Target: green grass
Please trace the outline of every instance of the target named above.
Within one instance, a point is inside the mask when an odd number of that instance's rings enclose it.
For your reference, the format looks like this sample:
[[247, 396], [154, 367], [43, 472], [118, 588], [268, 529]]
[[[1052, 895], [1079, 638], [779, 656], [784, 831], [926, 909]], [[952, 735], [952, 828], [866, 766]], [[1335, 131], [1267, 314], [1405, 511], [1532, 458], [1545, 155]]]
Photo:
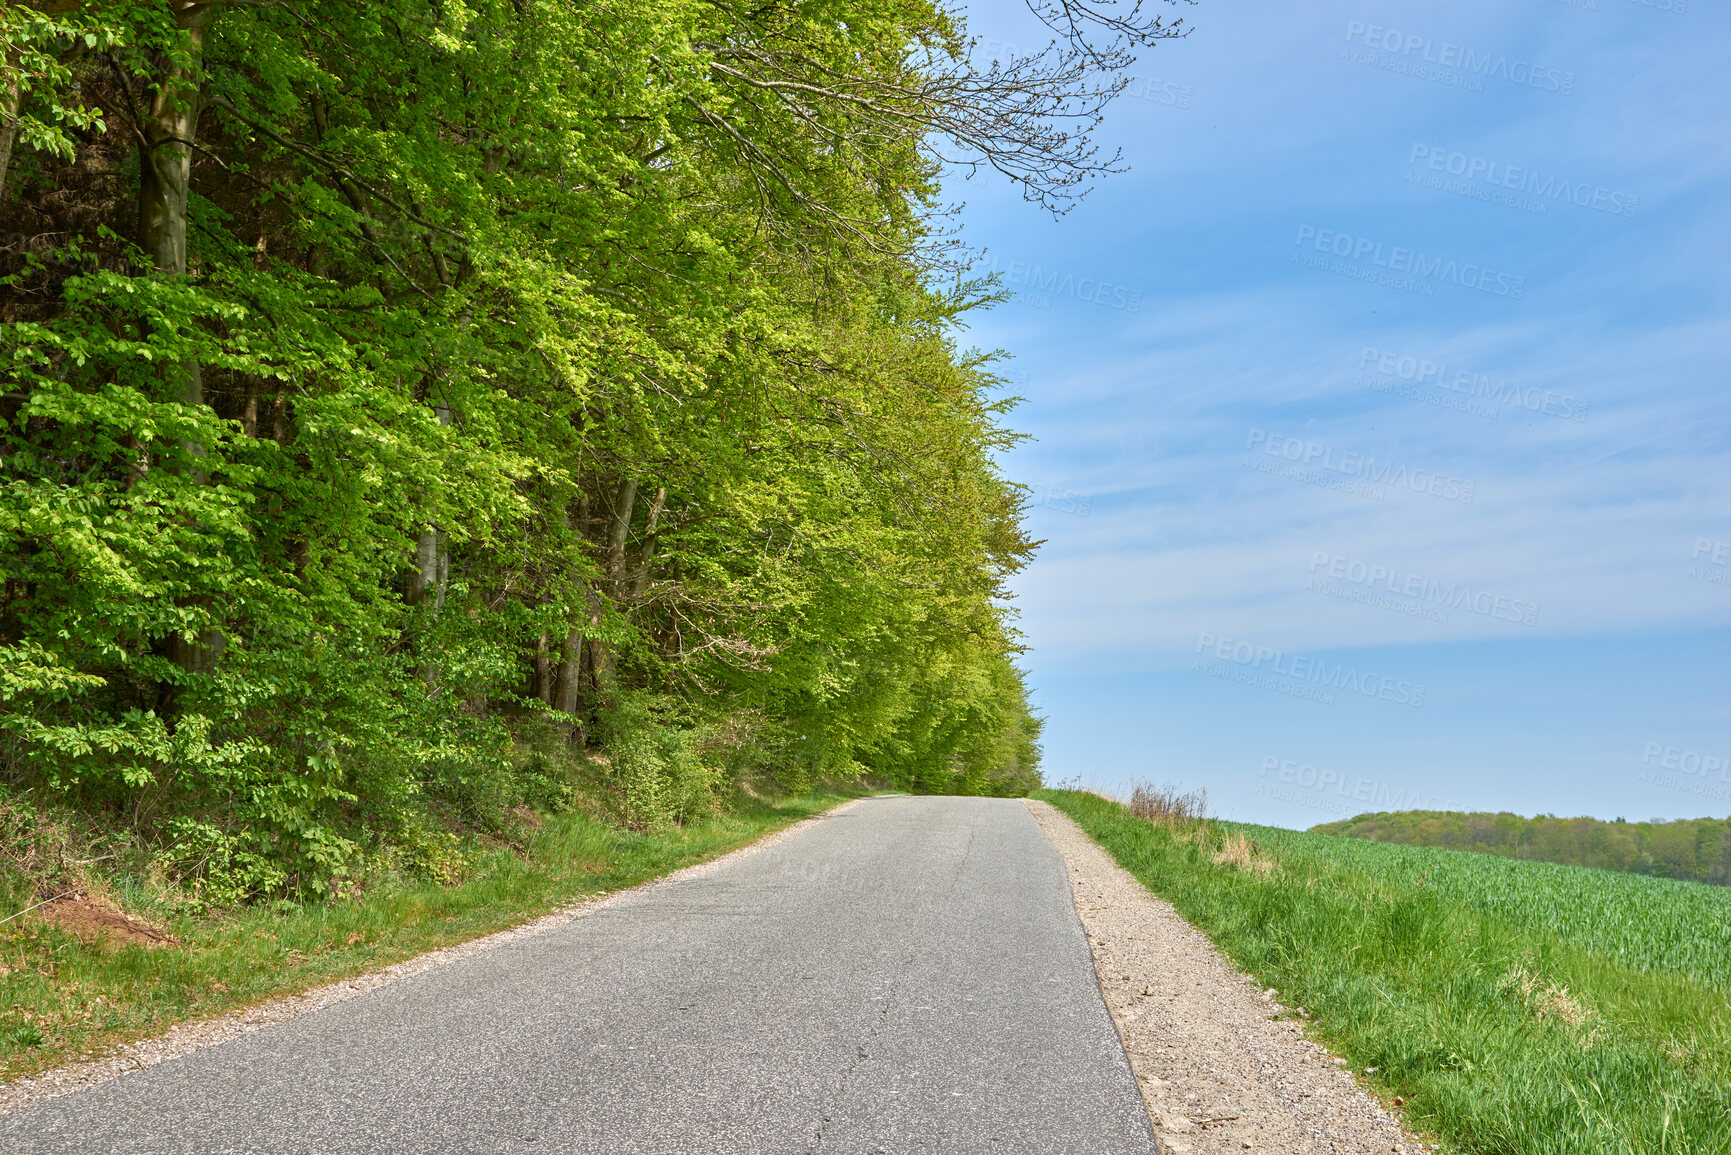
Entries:
[[1668, 972], [1703, 979], [1722, 989], [1731, 988], [1731, 888], [1596, 869], [1502, 858], [1485, 854], [1400, 845], [1247, 825], [1239, 828], [1258, 842], [1278, 852], [1328, 860], [1343, 867], [1375, 874], [1387, 881], [1415, 887], [1422, 882], [1451, 901], [1499, 920], [1551, 935], [1642, 973]]
[[[1310, 1011], [1310, 1032], [1357, 1068], [1378, 1068], [1369, 1081], [1417, 1129], [1439, 1138], [1445, 1150], [1488, 1155], [1725, 1155], [1731, 1145], [1731, 892], [1699, 885], [1224, 823], [1190, 836], [1136, 819], [1117, 803], [1077, 791], [1041, 791], [1149, 888], [1170, 902], [1287, 1005]], [[1214, 861], [1220, 841], [1233, 833], [1248, 836], [1276, 866], [1265, 874]]]
[[[222, 1014], [519, 924], [590, 893], [626, 887], [732, 850], [856, 795], [819, 793], [790, 799], [752, 802], [729, 813], [656, 834], [635, 834], [576, 813], [550, 819], [521, 849], [499, 849], [480, 858], [460, 885], [405, 885], [346, 902], [276, 904], [207, 918], [174, 918], [167, 927], [183, 945], [152, 950], [89, 943], [27, 916], [0, 926], [0, 1082], [27, 1075], [156, 1034], [179, 1022]], [[125, 902], [123, 879], [115, 894]]]

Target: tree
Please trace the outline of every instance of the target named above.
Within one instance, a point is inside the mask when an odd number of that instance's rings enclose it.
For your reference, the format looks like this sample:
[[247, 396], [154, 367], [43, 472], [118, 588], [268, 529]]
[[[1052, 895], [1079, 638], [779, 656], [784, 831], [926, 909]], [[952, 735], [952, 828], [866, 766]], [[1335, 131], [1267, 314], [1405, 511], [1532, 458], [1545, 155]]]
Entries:
[[511, 743], [537, 725], [568, 734], [577, 768], [633, 822], [674, 820], [721, 782], [875, 772], [920, 790], [1021, 791], [1036, 783], [1039, 723], [1028, 710], [1006, 582], [1031, 557], [1019, 489], [998, 472], [996, 453], [1014, 440], [992, 358], [957, 346], [959, 318], [995, 299], [943, 250], [937, 197], [946, 166], [985, 165], [1058, 212], [1105, 170], [1088, 136], [1135, 46], [1181, 31], [1108, 4], [1037, 5], [1057, 39], [1036, 59], [977, 68], [959, 18], [927, 0], [771, 6], [685, 0], [390, 0], [368, 5], [115, 0], [5, 7], [4, 214], [14, 237], [0, 295], [7, 383], [0, 404], [0, 689], [4, 779], [106, 812], [245, 892], [313, 886], [374, 856], [414, 856], [451, 813], [483, 826], [535, 789]]

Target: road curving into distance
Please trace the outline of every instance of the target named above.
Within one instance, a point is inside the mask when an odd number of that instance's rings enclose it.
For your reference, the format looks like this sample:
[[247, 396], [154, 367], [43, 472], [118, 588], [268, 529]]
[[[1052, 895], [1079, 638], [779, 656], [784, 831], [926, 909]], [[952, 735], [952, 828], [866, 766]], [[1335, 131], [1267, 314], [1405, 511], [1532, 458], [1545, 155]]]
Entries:
[[480, 1152], [685, 1153], [1147, 1153], [1156, 1150], [1146, 1110], [1101, 994], [1061, 859], [1022, 804], [1011, 799], [872, 798], [838, 811], [775, 845], [706, 874], [626, 896], [577, 920], [233, 1040], [0, 1116], [0, 1151], [24, 1153], [251, 1153], [323, 1155]]

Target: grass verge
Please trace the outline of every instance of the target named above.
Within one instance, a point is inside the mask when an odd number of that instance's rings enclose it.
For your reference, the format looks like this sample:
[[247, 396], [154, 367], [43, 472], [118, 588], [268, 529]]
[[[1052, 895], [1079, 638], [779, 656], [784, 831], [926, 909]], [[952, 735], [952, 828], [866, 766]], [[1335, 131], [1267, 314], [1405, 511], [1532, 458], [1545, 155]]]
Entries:
[[593, 893], [624, 888], [733, 850], [858, 794], [825, 792], [778, 800], [751, 800], [727, 813], [658, 833], [634, 833], [578, 813], [549, 818], [521, 849], [498, 849], [478, 859], [461, 884], [448, 886], [426, 883], [377, 891], [352, 901], [271, 904], [204, 918], [179, 917], [167, 926], [180, 945], [166, 948], [117, 947], [73, 935], [26, 915], [0, 927], [0, 1083], [103, 1053], [117, 1045], [157, 1034], [182, 1021], [211, 1017], [382, 967], [413, 956], [511, 927]]
[[[1423, 870], [1411, 870], [1413, 849], [1363, 842], [1346, 859], [1329, 854], [1331, 838], [1217, 822], [1157, 824], [1134, 817], [1123, 805], [1082, 791], [1040, 791], [1155, 893], [1164, 898], [1289, 1006], [1305, 1009], [1311, 1034], [1349, 1062], [1416, 1129], [1436, 1136], [1445, 1150], [1494, 1155], [1727, 1155], [1731, 1144], [1731, 989], [1705, 974], [1603, 948], [1603, 928], [1564, 918], [1533, 921], [1485, 912], [1449, 876], [1474, 873], [1473, 855], [1427, 850]], [[1520, 879], [1535, 910], [1550, 905], [1549, 889], [1567, 882], [1546, 864], [1512, 864], [1539, 867]], [[1655, 887], [1649, 900], [1660, 923], [1669, 891]]]

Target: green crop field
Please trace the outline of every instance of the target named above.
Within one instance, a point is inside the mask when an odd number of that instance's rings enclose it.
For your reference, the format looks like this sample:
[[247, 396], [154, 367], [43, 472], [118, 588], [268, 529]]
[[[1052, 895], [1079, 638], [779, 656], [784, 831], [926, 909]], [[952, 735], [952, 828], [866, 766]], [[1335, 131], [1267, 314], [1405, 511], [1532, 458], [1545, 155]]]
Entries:
[[[1165, 898], [1288, 1006], [1305, 1008], [1308, 1031], [1359, 1070], [1376, 1069], [1364, 1082], [1445, 1151], [1489, 1155], [1722, 1155], [1731, 1154], [1731, 890], [1698, 884], [1221, 822], [1161, 825], [1138, 818], [1117, 802], [1079, 791], [1042, 791], [1152, 891]], [[1252, 841], [1255, 859], [1218, 854], [1224, 839], [1240, 833]]]
[[1452, 902], [1498, 920], [1549, 935], [1643, 973], [1666, 972], [1688, 975], [1731, 990], [1731, 888], [1464, 852], [1400, 845], [1248, 825], [1226, 824], [1279, 853], [1373, 874], [1395, 885], [1427, 887]]

